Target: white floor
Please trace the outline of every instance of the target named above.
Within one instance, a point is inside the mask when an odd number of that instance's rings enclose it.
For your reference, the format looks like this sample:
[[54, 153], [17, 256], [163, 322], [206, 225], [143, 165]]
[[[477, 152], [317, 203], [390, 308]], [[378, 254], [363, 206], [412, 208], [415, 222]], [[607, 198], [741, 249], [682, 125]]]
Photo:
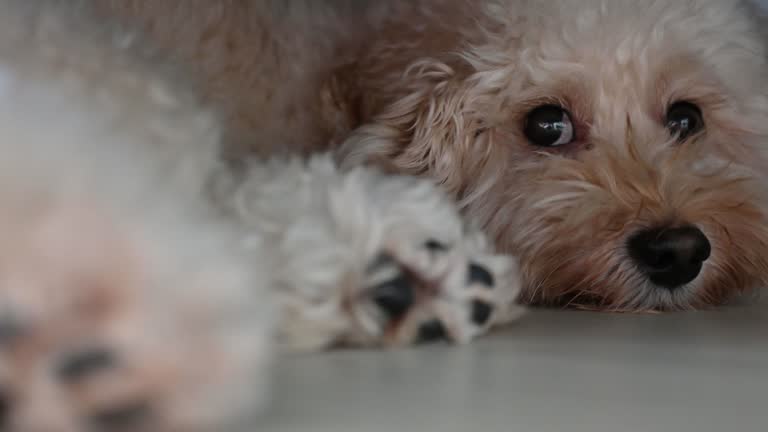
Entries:
[[337, 352], [284, 360], [277, 372], [275, 401], [265, 422], [254, 430], [269, 432], [398, 432], [415, 431], [480, 432], [768, 432], [768, 304], [722, 308], [707, 312], [654, 315], [618, 315], [584, 312], [536, 311], [512, 328], [465, 347], [436, 346], [396, 352]]
[[[509, 330], [461, 348], [440, 346], [396, 352], [340, 352], [283, 360], [277, 373], [274, 403], [265, 421], [253, 429], [263, 432], [746, 432], [768, 432], [768, 304], [723, 308], [707, 312], [648, 316], [614, 315], [581, 312], [537, 311]], [[756, 0], [761, 6], [768, 7], [768, 0]]]

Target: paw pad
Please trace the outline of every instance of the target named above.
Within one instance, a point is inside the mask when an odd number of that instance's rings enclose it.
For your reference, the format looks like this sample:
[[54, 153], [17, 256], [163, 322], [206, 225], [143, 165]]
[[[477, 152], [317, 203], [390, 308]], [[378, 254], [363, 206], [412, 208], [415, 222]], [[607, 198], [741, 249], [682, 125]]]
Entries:
[[380, 284], [372, 288], [372, 298], [374, 303], [391, 319], [398, 319], [405, 315], [414, 303], [414, 292], [410, 281], [403, 273], [394, 278]]
[[493, 306], [483, 301], [478, 300], [474, 300], [471, 305], [471, 318], [472, 322], [479, 326], [485, 325], [490, 319], [493, 312]]
[[485, 268], [475, 263], [471, 263], [468, 268], [467, 283], [469, 285], [473, 285], [477, 284], [482, 285], [489, 288], [493, 288], [495, 285], [495, 281], [493, 275]]
[[436, 240], [432, 239], [426, 241], [424, 245], [425, 248], [431, 252], [445, 252], [449, 249], [447, 245]]
[[431, 320], [420, 325], [418, 331], [416, 339], [416, 343], [430, 343], [444, 340], [448, 340], [448, 334], [443, 324], [438, 320]]
[[24, 334], [24, 329], [20, 323], [14, 319], [8, 317], [0, 318], [0, 345], [6, 346], [11, 344]]
[[9, 419], [12, 403], [10, 395], [5, 392], [0, 390], [0, 430], [4, 430], [5, 426]]
[[150, 407], [148, 403], [144, 401], [134, 401], [122, 405], [118, 405], [104, 409], [93, 414], [89, 418], [89, 423], [99, 431], [110, 431], [133, 430], [149, 419]]
[[83, 350], [66, 355], [59, 364], [56, 370], [56, 374], [61, 380], [71, 382], [80, 380], [91, 374], [113, 367], [116, 363], [116, 359], [113, 353], [107, 349], [99, 348]]

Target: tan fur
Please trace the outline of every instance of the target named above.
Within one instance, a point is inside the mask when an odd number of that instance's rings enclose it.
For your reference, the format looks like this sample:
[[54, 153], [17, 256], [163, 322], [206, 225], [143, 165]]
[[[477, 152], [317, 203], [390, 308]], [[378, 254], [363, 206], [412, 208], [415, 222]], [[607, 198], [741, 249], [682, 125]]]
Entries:
[[[765, 282], [768, 275], [765, 184], [768, 96], [765, 89], [766, 55], [754, 11], [739, 1], [702, 0], [668, 1], [593, 0], [537, 2], [524, 0], [359, 2], [355, 8], [343, 1], [315, 2], [304, 1], [204, 2], [113, 0], [105, 11], [142, 24], [172, 54], [193, 65], [210, 97], [217, 101], [229, 118], [232, 148], [260, 153], [319, 150], [347, 138], [338, 153], [345, 164], [376, 163], [392, 171], [433, 177], [461, 203], [466, 215], [483, 225], [503, 251], [520, 255], [526, 284], [523, 300], [536, 303], [565, 303], [617, 309], [680, 309], [716, 304]], [[713, 255], [696, 281], [673, 293], [653, 290], [629, 261], [623, 248], [628, 236], [641, 227], [693, 224], [703, 230], [713, 243]], [[560, 103], [572, 112], [580, 140], [566, 150], [543, 153], [529, 144], [520, 131], [527, 111], [544, 101]], [[678, 100], [694, 101], [703, 108], [707, 129], [703, 135], [681, 146], [673, 142], [662, 124], [666, 107]]]
[[[327, 8], [309, 1], [285, 2], [275, 0], [243, 1], [171, 0], [159, 2], [146, 0], [107, 0], [93, 2], [97, 9], [112, 19], [117, 16], [133, 28], [139, 28], [174, 61], [189, 66], [197, 76], [203, 92], [225, 117], [230, 150], [239, 154], [243, 150], [272, 154], [287, 149], [291, 152], [323, 149], [330, 143], [338, 131], [348, 131], [351, 127], [338, 105], [346, 102], [336, 93], [345, 91], [332, 85], [331, 72], [347, 63], [362, 41], [357, 36], [365, 33], [366, 22], [375, 20], [378, 10], [358, 5], [353, 1], [340, 1], [337, 8]], [[322, 36], [308, 40], [310, 33]]]

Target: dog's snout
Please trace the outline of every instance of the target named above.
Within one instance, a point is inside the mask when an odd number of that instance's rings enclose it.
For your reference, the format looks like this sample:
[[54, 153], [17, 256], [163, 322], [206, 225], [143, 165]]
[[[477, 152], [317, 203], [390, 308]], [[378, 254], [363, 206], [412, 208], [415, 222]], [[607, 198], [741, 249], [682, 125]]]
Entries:
[[628, 244], [628, 253], [638, 266], [654, 284], [669, 289], [674, 289], [690, 282], [696, 278], [700, 272], [703, 264], [709, 257], [711, 252], [710, 242], [701, 230], [693, 226], [684, 226], [676, 228], [655, 228], [641, 231], [630, 238]]

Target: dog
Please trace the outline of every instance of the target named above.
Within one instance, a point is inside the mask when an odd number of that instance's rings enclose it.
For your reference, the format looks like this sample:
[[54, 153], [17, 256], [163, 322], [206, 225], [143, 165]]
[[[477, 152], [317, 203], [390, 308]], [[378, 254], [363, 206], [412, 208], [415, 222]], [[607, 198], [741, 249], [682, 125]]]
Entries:
[[[403, 80], [393, 86], [405, 89], [405, 96], [377, 79], [361, 84], [371, 100], [382, 100], [342, 147], [347, 163], [376, 159], [401, 172], [431, 176], [459, 201], [467, 216], [479, 221], [501, 250], [521, 257], [524, 290], [522, 301], [535, 304], [561, 304], [611, 310], [680, 310], [717, 305], [766, 283], [766, 236], [764, 187], [767, 95], [763, 84], [767, 75], [765, 41], [759, 13], [745, 1], [644, 1], [522, 2], [492, 2], [469, 19], [477, 23], [461, 27], [459, 44], [428, 56], [417, 46]], [[361, 64], [372, 64], [387, 54], [372, 48]], [[383, 48], [407, 57], [407, 50], [384, 41]], [[426, 41], [440, 36], [440, 29], [424, 31]]]
[[520, 316], [518, 302], [616, 310], [676, 310], [716, 305], [765, 282], [764, 140], [767, 130], [766, 56], [759, 14], [743, 1], [460, 0], [314, 3], [309, 1], [201, 2], [2, 0], [0, 22], [0, 120], [2, 137], [0, 229], [9, 237], [0, 269], [3, 312], [0, 322], [0, 403], [3, 426], [10, 430], [243, 430], [265, 399], [272, 356], [285, 350], [315, 350], [337, 346], [395, 346], [446, 339], [462, 343]]
[[[766, 216], [763, 191], [766, 102], [765, 27], [760, 11], [745, 1], [578, 1], [466, 0], [355, 2], [263, 1], [242, 5], [224, 2], [183, 13], [180, 1], [117, 0], [102, 3], [103, 10], [144, 28], [173, 56], [193, 65], [208, 95], [226, 113], [231, 151], [255, 154], [333, 150], [344, 168], [370, 164], [388, 172], [431, 178], [455, 199], [465, 217], [478, 222], [500, 251], [521, 259], [522, 303], [623, 311], [695, 309], [719, 305], [766, 283]], [[263, 52], [276, 61], [259, 62]]]

